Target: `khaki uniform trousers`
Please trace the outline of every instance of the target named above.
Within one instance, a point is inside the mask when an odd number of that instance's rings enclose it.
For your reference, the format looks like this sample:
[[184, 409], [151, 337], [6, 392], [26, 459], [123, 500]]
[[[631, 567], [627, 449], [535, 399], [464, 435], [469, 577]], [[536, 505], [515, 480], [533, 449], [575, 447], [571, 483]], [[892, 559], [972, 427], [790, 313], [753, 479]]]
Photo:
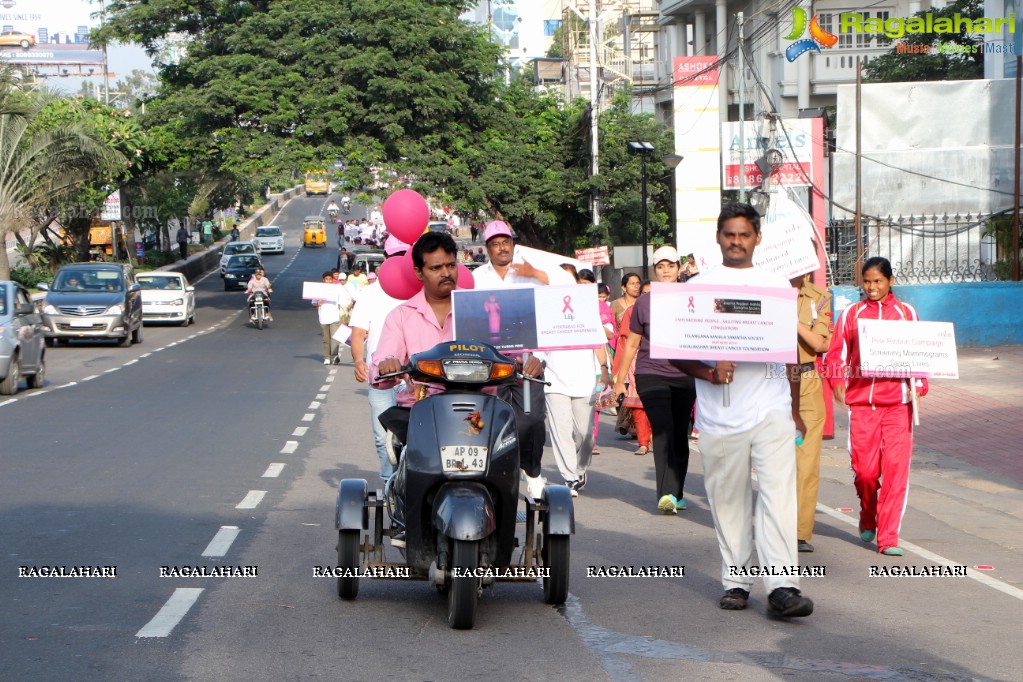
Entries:
[[820, 457], [826, 414], [822, 381], [816, 370], [809, 370], [801, 373], [800, 390], [800, 414], [808, 431], [803, 436], [803, 444], [796, 446], [797, 537], [800, 540], [809, 541], [812, 537], [819, 484]]

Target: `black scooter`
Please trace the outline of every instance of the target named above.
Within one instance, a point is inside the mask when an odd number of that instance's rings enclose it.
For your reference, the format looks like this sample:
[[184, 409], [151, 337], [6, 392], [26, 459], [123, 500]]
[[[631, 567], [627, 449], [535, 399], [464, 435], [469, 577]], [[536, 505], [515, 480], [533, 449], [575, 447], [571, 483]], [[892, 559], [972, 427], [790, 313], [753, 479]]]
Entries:
[[[539, 502], [519, 495], [519, 456], [515, 415], [510, 405], [481, 390], [523, 379], [540, 382], [517, 373], [514, 361], [484, 343], [456, 340], [412, 356], [408, 365], [390, 376], [408, 375], [415, 381], [443, 385], [446, 391], [422, 398], [409, 410], [393, 407], [380, 418], [395, 439], [406, 442], [397, 472], [383, 490], [369, 491], [365, 479], [346, 479], [340, 482], [335, 519], [339, 534], [337, 580], [339, 598], [354, 599], [358, 593], [360, 576], [427, 579], [448, 596], [448, 620], [450, 627], [466, 629], [474, 626], [479, 595], [498, 580], [535, 582], [541, 577], [546, 604], [560, 604], [567, 598], [570, 560], [569, 539], [574, 530], [574, 508], [567, 486], [547, 485]], [[384, 538], [404, 534], [404, 562], [384, 561]], [[518, 541], [517, 522], [523, 523], [523, 542]], [[389, 529], [383, 526], [385, 512], [390, 518]], [[524, 514], [518, 511], [521, 500], [525, 506]]]

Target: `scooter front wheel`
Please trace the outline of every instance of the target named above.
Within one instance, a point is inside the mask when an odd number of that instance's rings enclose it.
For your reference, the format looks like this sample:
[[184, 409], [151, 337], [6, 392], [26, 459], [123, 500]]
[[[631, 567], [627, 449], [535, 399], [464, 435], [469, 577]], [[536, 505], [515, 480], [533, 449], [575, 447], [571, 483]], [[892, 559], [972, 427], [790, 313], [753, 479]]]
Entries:
[[338, 568], [342, 570], [342, 574], [337, 579], [338, 596], [343, 599], [352, 600], [356, 598], [359, 590], [359, 579], [356, 575], [359, 567], [359, 550], [360, 530], [339, 530], [338, 557]]
[[479, 579], [476, 575], [479, 555], [479, 543], [475, 541], [466, 541], [454, 540], [451, 566], [452, 572], [448, 594], [448, 622], [450, 627], [457, 629], [470, 629], [474, 626], [478, 601]]
[[550, 604], [563, 604], [568, 594], [570, 555], [570, 536], [564, 535], [546, 535], [543, 540], [542, 557], [544, 566], [547, 570], [547, 574], [543, 579], [543, 587], [545, 603]]

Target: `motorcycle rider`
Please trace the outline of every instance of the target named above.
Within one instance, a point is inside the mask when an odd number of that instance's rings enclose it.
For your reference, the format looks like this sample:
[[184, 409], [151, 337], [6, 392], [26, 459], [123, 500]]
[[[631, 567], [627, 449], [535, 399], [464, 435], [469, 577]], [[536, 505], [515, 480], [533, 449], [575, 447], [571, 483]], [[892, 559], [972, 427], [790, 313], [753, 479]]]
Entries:
[[341, 203], [344, 210], [347, 214], [350, 210], [352, 201], [348, 194], [343, 195]]
[[336, 219], [338, 215], [339, 210], [339, 206], [335, 200], [331, 200], [327, 207], [327, 212], [328, 216], [332, 219]]
[[264, 270], [258, 267], [250, 279], [246, 287], [245, 293], [247, 294], [247, 304], [250, 315], [250, 320], [254, 320], [253, 299], [253, 294], [260, 292], [264, 294], [264, 302], [266, 309], [266, 317], [267, 321], [273, 321], [270, 308], [272, 288], [270, 282], [265, 276]]

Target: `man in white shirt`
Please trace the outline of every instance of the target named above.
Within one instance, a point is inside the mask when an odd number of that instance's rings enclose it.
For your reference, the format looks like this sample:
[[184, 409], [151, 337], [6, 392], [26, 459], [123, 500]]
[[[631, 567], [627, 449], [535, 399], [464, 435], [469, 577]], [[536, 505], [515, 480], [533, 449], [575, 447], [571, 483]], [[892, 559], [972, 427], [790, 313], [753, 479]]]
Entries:
[[[334, 337], [340, 326], [341, 320], [339, 305], [337, 300], [315, 299], [311, 303], [317, 310], [323, 341], [324, 357], [323, 364], [328, 365], [337, 360], [339, 344]], [[325, 284], [334, 284], [333, 272], [327, 271], [322, 274], [322, 279]]]
[[[510, 228], [504, 221], [493, 221], [486, 226], [483, 237], [490, 261], [472, 272], [476, 289], [492, 289], [516, 286], [541, 286], [553, 284], [575, 284], [573, 277], [559, 267], [546, 270], [535, 267], [520, 257], [516, 259], [514, 238]], [[524, 390], [521, 383], [498, 388], [498, 397], [511, 405], [516, 413], [521, 466], [527, 483], [527, 495], [539, 500], [545, 483], [540, 474], [543, 449], [546, 438], [544, 392], [538, 383], [531, 386], [527, 414]], [[526, 374], [543, 380], [544, 376], [538, 370], [546, 364], [533, 356], [519, 356]]]
[[[378, 344], [388, 314], [404, 301], [390, 297], [383, 289], [378, 280], [361, 289], [349, 323], [352, 329], [351, 345], [356, 381], [366, 383], [369, 376], [369, 361]], [[397, 403], [397, 393], [403, 389], [401, 385], [384, 389], [376, 388], [370, 383], [368, 390], [371, 426], [374, 436], [374, 441], [380, 464], [380, 477], [385, 480], [394, 474], [394, 467], [391, 463], [386, 450], [386, 431], [379, 421], [379, 415]], [[393, 236], [385, 242], [385, 258], [401, 257], [410, 247]]]
[[[798, 372], [791, 365], [785, 377], [764, 363], [719, 361], [712, 367], [695, 361], [676, 361], [677, 366], [696, 378], [698, 405], [696, 425], [700, 433], [699, 445], [705, 471], [705, 483], [722, 559], [722, 585], [726, 590], [719, 603], [724, 610], [746, 609], [751, 584], [750, 567], [767, 566], [773, 570], [762, 577], [768, 593], [768, 614], [777, 617], [803, 617], [813, 613], [813, 602], [800, 594], [798, 575], [789, 575], [798, 564], [796, 542], [797, 516], [795, 430], [806, 431], [799, 416]], [[759, 213], [748, 204], [733, 203], [723, 207], [717, 222], [717, 238], [724, 264], [698, 276], [699, 285], [730, 285], [791, 288], [784, 276], [753, 266], [753, 253], [761, 238]], [[758, 501], [753, 509], [751, 468], [757, 469]], [[753, 565], [754, 524], [758, 563]], [[729, 387], [729, 406], [724, 405], [724, 384]]]

